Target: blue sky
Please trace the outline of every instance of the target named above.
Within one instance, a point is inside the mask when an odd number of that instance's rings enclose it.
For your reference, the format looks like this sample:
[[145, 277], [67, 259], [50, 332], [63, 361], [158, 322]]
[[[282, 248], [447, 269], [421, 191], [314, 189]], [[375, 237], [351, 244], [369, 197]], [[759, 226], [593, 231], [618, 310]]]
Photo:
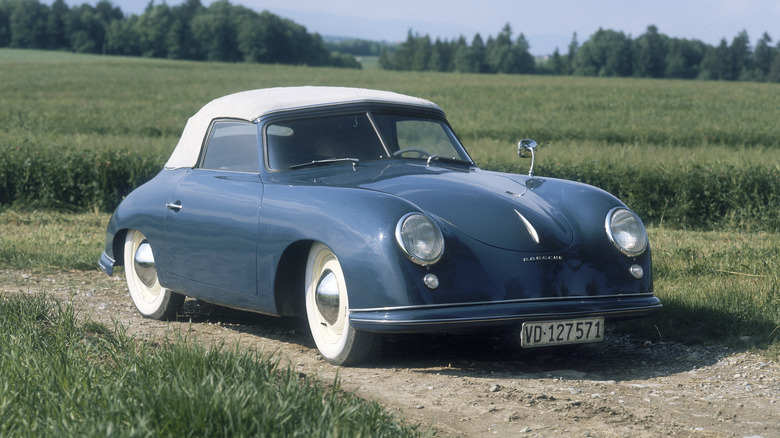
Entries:
[[[729, 42], [742, 30], [747, 30], [752, 45], [767, 31], [776, 45], [780, 38], [780, 0], [642, 0], [423, 0], [230, 0], [231, 4], [245, 6], [257, 11], [266, 10], [305, 26], [309, 32], [317, 32], [324, 36], [354, 37], [372, 40], [404, 41], [408, 31], [451, 40], [464, 35], [469, 43], [477, 32], [484, 38], [497, 35], [507, 22], [511, 25], [515, 36], [522, 32], [531, 45], [531, 52], [536, 55], [551, 54], [557, 46], [564, 54], [575, 31], [581, 44], [600, 28], [622, 31], [635, 38], [644, 33], [648, 25], [656, 25], [660, 33], [674, 37], [700, 40], [716, 46], [723, 37]], [[141, 14], [149, 0], [112, 0], [126, 13]], [[70, 4], [93, 3], [97, 0], [66, 0]], [[180, 4], [182, 0], [165, 0], [169, 6]], [[200, 0], [205, 7], [213, 0]]]

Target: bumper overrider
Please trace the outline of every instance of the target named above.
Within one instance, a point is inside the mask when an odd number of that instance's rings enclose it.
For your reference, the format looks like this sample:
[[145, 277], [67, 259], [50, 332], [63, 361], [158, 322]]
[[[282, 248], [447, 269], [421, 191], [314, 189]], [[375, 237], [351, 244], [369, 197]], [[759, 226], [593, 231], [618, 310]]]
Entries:
[[512, 327], [530, 321], [546, 321], [604, 316], [606, 321], [637, 318], [647, 316], [660, 310], [662, 306], [659, 299], [652, 294], [642, 294], [627, 296], [559, 298], [555, 299], [523, 300], [447, 305], [436, 305], [374, 309], [350, 309], [350, 323], [355, 329], [374, 332], [420, 332]]
[[101, 255], [99, 262], [99, 267], [101, 271], [110, 276], [114, 275], [113, 274], [113, 269], [115, 264], [115, 260], [111, 257], [104, 251]]

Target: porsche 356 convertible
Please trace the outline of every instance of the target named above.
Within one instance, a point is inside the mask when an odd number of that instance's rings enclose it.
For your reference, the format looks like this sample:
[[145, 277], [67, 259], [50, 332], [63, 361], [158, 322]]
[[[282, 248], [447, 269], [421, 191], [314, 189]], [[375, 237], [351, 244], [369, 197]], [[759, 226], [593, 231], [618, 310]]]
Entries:
[[[131, 296], [142, 316], [158, 319], [175, 317], [186, 296], [225, 306], [272, 315], [305, 317], [321, 356], [335, 365], [362, 361], [377, 346], [383, 333], [494, 329], [514, 332], [524, 347], [601, 341], [608, 321], [647, 316], [662, 306], [653, 292], [651, 257], [646, 230], [639, 217], [611, 194], [588, 185], [559, 179], [492, 172], [477, 167], [451, 128], [441, 108], [429, 101], [385, 91], [330, 87], [294, 87], [245, 91], [213, 100], [188, 120], [179, 142], [162, 171], [124, 199], [111, 217], [99, 266], [109, 275], [121, 264]], [[520, 155], [534, 155], [536, 143], [526, 139], [519, 143]]]

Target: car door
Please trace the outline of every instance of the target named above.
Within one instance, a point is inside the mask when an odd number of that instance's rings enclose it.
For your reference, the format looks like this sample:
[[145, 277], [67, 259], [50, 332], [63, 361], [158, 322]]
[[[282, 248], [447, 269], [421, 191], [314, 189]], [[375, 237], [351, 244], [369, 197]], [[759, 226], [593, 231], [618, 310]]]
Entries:
[[189, 295], [220, 301], [225, 294], [257, 294], [257, 245], [258, 223], [263, 190], [263, 184], [259, 174], [259, 151], [256, 125], [245, 121], [218, 120], [213, 123], [198, 166], [187, 173], [173, 189], [165, 221], [165, 236], [166, 272], [172, 283]]

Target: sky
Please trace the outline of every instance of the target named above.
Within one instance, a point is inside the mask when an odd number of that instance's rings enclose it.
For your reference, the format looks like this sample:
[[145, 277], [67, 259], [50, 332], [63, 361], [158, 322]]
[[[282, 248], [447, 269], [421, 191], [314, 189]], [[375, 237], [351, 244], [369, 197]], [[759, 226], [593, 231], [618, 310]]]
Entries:
[[[232, 5], [242, 5], [259, 12], [266, 10], [305, 26], [309, 32], [316, 32], [323, 36], [349, 37], [390, 42], [404, 42], [410, 29], [415, 34], [428, 35], [433, 39], [454, 40], [463, 35], [469, 44], [478, 32], [486, 42], [488, 36], [496, 36], [508, 22], [511, 26], [514, 38], [523, 33], [534, 55], [550, 54], [557, 48], [565, 54], [575, 32], [580, 45], [600, 28], [623, 32], [635, 38], [643, 34], [649, 25], [655, 25], [661, 33], [670, 37], [696, 39], [715, 46], [724, 38], [729, 42], [741, 31], [747, 31], [751, 44], [755, 44], [766, 31], [775, 45], [780, 37], [780, 0], [488, 0], [229, 0]], [[126, 14], [142, 14], [149, 0], [111, 0]], [[68, 4], [96, 3], [96, 0], [67, 0]], [[183, 0], [165, 0], [170, 7], [180, 4]], [[200, 0], [205, 7], [214, 0]], [[159, 5], [164, 0], [153, 0]]]

